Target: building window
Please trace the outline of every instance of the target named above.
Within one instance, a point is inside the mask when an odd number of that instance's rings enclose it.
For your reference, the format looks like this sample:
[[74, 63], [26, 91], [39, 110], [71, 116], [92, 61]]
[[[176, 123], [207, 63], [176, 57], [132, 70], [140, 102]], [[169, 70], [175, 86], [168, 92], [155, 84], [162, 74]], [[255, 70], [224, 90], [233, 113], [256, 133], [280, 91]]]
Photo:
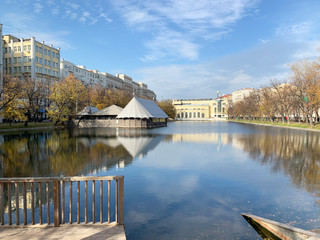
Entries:
[[198, 114], [197, 117], [200, 118], [200, 112], [196, 113]]
[[202, 114], [202, 118], [205, 118], [205, 114], [203, 112]]
[[52, 53], [52, 58], [56, 57], [55, 56], [55, 53], [53, 51]]
[[24, 72], [27, 72], [27, 66], [24, 66]]
[[11, 58], [8, 58], [8, 64], [11, 64]]
[[17, 48], [16, 45], [13, 49], [13, 52], [17, 52]]
[[56, 58], [59, 58], [59, 56], [57, 52], [56, 54]]
[[23, 47], [23, 51], [27, 51], [27, 46], [25, 44]]
[[44, 65], [47, 65], [47, 61], [48, 60], [44, 59]]
[[21, 52], [21, 46], [18, 46], [18, 52]]
[[51, 74], [51, 70], [49, 68], [48, 72], [49, 76]]
[[31, 62], [31, 56], [28, 56], [27, 59], [28, 62]]
[[31, 72], [31, 66], [28, 66], [28, 71]]
[[21, 57], [18, 57], [18, 63], [21, 63]]
[[[52, 67], [54, 68], [55, 67], [55, 63], [53, 61], [52, 63]], [[77, 72], [77, 69], [76, 70]]]
[[27, 56], [24, 56], [23, 58], [23, 62], [26, 63], [27, 61]]
[[39, 53], [42, 53], [42, 47], [39, 47]]
[[35, 57], [35, 61], [37, 64], [39, 60], [38, 57]]
[[16, 73], [17, 71], [17, 67], [14, 67], [14, 72], [12, 73]]
[[193, 115], [194, 118], [196, 118], [196, 112], [194, 112]]
[[39, 58], [39, 63], [42, 64], [42, 58]]
[[40, 51], [39, 50], [38, 46], [36, 46], [35, 49], [36, 52]]
[[47, 69], [44, 69], [43, 73], [46, 74], [47, 74]]
[[44, 54], [47, 55], [47, 49], [44, 49]]
[[5, 47], [4, 50], [5, 53], [7, 53], [7, 47]]
[[28, 45], [28, 51], [31, 51], [31, 45]]

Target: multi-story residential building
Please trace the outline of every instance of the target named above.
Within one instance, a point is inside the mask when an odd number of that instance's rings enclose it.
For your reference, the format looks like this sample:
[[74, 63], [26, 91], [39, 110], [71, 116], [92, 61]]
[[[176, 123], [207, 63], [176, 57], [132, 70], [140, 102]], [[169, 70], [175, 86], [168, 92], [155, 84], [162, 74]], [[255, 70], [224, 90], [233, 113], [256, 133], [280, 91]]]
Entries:
[[35, 80], [45, 79], [49, 81], [59, 80], [60, 74], [60, 48], [55, 48], [51, 45], [47, 45], [43, 42], [37, 42], [33, 36], [29, 39], [18, 38], [11, 35], [3, 35], [2, 38], [3, 60], [3, 64], [2, 69], [4, 73], [7, 73], [13, 76], [21, 79], [28, 78], [37, 79]]
[[235, 103], [244, 99], [244, 98], [249, 96], [251, 92], [252, 92], [256, 89], [250, 88], [244, 88], [242, 89], [237, 90], [233, 92], [232, 93], [232, 102]]
[[227, 113], [227, 109], [231, 100], [232, 96], [229, 94], [221, 96], [215, 99], [191, 99], [173, 100], [172, 104], [176, 110], [176, 120], [201, 120], [220, 119], [224, 119], [228, 117]]
[[2, 25], [0, 22], [0, 78], [2, 82], [3, 76], [3, 52], [2, 52], [3, 50], [2, 43], [3, 45], [2, 41], [3, 43], [2, 38]]
[[127, 92], [131, 94], [135, 94], [138, 98], [139, 97], [150, 99], [156, 99], [156, 95], [152, 90], [148, 89], [146, 84], [139, 82], [134, 82], [131, 77], [124, 74], [118, 74], [114, 75], [96, 70], [88, 70], [85, 66], [81, 65], [76, 65], [62, 58], [60, 65], [60, 70], [61, 78], [65, 78], [71, 73], [73, 73], [77, 79], [81, 80], [82, 83], [86, 86], [93, 86], [96, 84], [100, 84], [106, 88], [122, 90]]

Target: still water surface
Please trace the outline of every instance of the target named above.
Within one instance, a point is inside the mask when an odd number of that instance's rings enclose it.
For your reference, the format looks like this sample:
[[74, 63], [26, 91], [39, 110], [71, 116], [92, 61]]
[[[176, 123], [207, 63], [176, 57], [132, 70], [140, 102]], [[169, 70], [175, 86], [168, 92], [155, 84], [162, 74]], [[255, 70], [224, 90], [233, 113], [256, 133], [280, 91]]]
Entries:
[[246, 212], [306, 229], [320, 228], [320, 133], [297, 130], [285, 129], [226, 122], [173, 122], [166, 128], [147, 130], [85, 129], [0, 135], [1, 177], [97, 175], [125, 175], [125, 220], [127, 239], [261, 239], [258, 235], [239, 214]]

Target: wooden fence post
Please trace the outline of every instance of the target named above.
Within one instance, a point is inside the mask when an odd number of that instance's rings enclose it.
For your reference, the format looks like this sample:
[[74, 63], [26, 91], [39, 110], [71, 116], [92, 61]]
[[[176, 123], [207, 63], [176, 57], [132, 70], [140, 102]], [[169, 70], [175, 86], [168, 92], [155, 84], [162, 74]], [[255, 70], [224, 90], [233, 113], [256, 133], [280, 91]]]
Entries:
[[118, 215], [118, 223], [121, 225], [125, 224], [124, 223], [124, 177], [120, 178], [122, 179], [119, 179], [119, 197], [118, 202], [119, 200]]
[[60, 193], [59, 181], [57, 180], [52, 181], [54, 182], [54, 227], [58, 227], [60, 224], [60, 208], [59, 204], [60, 200], [59, 191]]

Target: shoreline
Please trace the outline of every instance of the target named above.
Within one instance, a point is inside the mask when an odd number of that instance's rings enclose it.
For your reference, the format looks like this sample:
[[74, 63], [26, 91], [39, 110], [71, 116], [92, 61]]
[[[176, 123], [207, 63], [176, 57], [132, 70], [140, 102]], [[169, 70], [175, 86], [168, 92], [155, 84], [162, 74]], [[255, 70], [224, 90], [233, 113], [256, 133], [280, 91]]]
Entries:
[[22, 128], [0, 129], [0, 134], [2, 133], [15, 132], [19, 132], [34, 131], [41, 130], [39, 131], [46, 130], [54, 130], [63, 129], [64, 127], [48, 126], [44, 126], [46, 127], [36, 127]]
[[309, 127], [307, 128], [298, 127], [288, 126], [278, 125], [259, 123], [250, 122], [234, 120], [228, 120], [226, 121], [232, 122], [245, 124], [249, 124], [261, 126], [268, 126], [272, 127], [285, 128], [299, 130], [309, 131], [316, 132], [320, 133], [320, 130], [318, 129], [313, 129]]

